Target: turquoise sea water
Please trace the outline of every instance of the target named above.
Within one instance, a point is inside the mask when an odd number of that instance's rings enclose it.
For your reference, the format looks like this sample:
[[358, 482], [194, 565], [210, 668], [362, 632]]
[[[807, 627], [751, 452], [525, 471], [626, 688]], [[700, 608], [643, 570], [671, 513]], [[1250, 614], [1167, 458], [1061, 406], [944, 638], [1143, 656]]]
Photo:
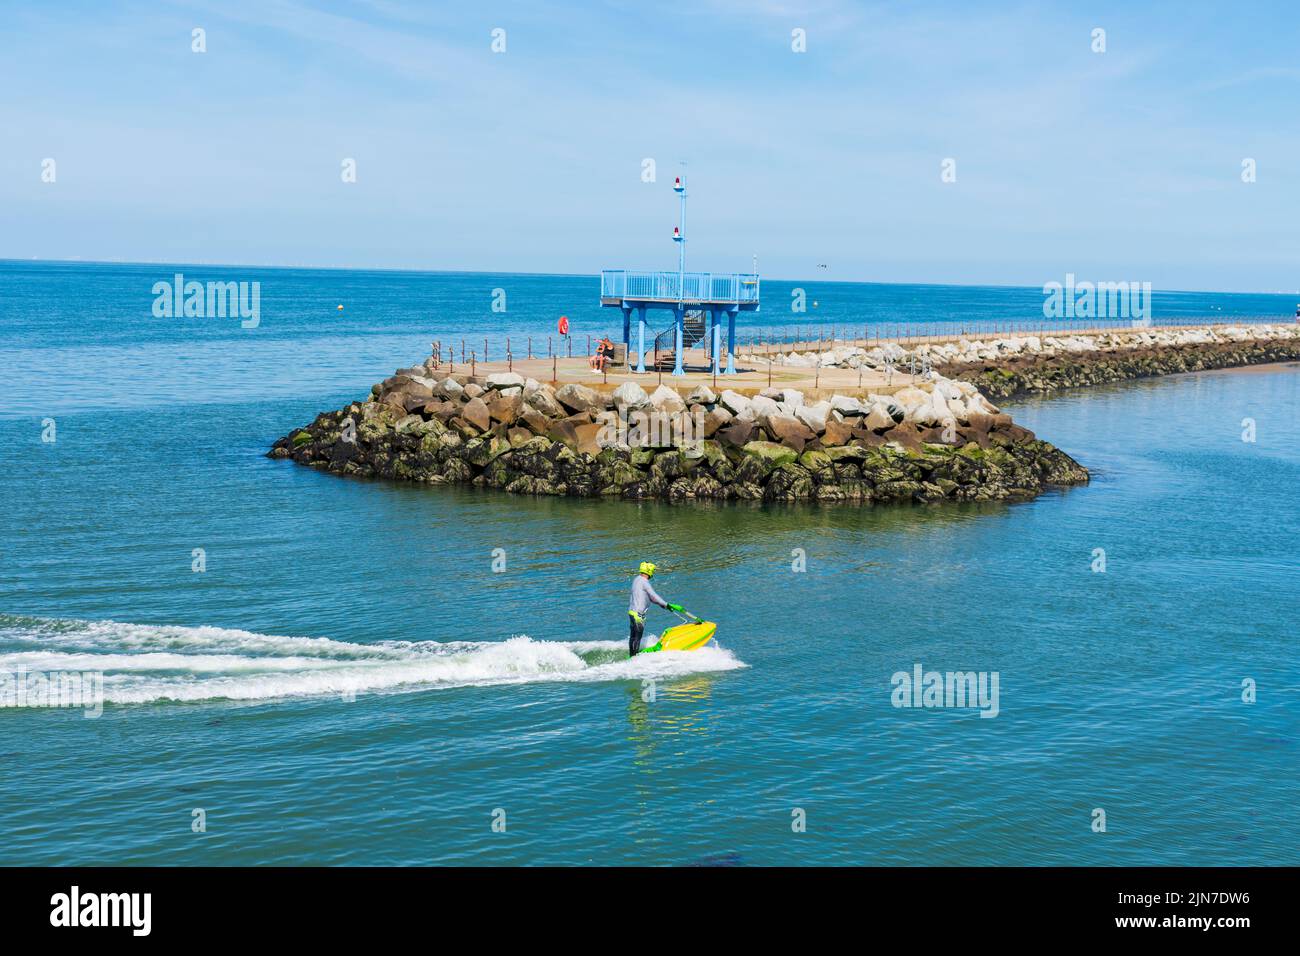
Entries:
[[[696, 506], [555, 500], [341, 479], [262, 457], [271, 440], [425, 354], [431, 334], [485, 318], [469, 302], [502, 281], [537, 306], [513, 327], [543, 331], [549, 310], [596, 322], [591, 279], [292, 272], [272, 277], [287, 293], [253, 335], [212, 319], [168, 323], [150, 317], [148, 286], [171, 267], [0, 266], [0, 440], [5, 508], [0, 526], [0, 672], [102, 671], [108, 704], [96, 720], [73, 710], [0, 708], [0, 864], [521, 863], [1225, 864], [1297, 862], [1297, 536], [1300, 531], [1300, 368], [1180, 376], [1016, 403], [1017, 418], [1091, 467], [1094, 483], [1022, 504], [915, 508]], [[657, 560], [662, 594], [719, 623], [717, 648], [624, 661], [628, 575], [641, 559]], [[1035, 302], [1035, 291], [862, 286], [832, 290], [852, 318], [908, 313], [991, 322]], [[892, 674], [922, 668], [998, 672], [1000, 713], [891, 706]], [[1286, 305], [1203, 295], [1185, 307], [1278, 311]], [[1094, 809], [1106, 811], [1107, 833], [1092, 833]], [[1242, 702], [1242, 680], [1256, 682], [1256, 702]], [[206, 813], [206, 833], [192, 832], [195, 809]], [[792, 832], [794, 811], [806, 813], [807, 832]]]

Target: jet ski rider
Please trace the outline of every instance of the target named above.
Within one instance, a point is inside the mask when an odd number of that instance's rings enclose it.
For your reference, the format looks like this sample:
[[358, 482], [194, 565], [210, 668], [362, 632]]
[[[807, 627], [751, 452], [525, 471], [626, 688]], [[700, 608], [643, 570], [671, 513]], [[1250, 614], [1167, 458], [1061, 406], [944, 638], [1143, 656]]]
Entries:
[[639, 572], [633, 581], [628, 612], [630, 618], [629, 657], [635, 656], [639, 651], [645, 625], [645, 613], [651, 603], [677, 613], [683, 612], [682, 606], [667, 602], [657, 594], [650, 582], [657, 566], [650, 562], [642, 562], [639, 567]]

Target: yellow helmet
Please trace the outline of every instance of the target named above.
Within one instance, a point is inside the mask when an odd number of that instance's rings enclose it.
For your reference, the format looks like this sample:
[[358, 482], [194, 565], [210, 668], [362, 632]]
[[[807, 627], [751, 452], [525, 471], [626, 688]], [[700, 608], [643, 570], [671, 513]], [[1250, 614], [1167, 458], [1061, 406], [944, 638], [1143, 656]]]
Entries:
[[639, 573], [645, 574], [649, 577], [653, 575], [656, 569], [656, 565], [650, 562], [642, 562], [639, 567]]

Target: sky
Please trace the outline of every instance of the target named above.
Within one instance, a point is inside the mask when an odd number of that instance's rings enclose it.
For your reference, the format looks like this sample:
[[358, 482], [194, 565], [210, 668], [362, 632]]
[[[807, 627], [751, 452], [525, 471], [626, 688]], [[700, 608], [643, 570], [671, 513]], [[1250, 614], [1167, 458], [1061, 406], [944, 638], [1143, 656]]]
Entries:
[[[766, 277], [1041, 286], [1073, 273], [1083, 280], [1148, 282], [1165, 289], [1293, 292], [1300, 284], [1300, 6], [1287, 3], [1034, 3], [709, 0], [678, 4], [639, 2], [416, 3], [391, 0], [0, 1], [0, 257], [445, 270], [594, 273], [603, 268], [676, 269], [674, 175], [688, 174], [688, 269], [749, 272], [754, 255]], [[344, 161], [355, 161], [355, 182], [344, 182]], [[194, 52], [194, 30], [202, 30], [206, 52]]]

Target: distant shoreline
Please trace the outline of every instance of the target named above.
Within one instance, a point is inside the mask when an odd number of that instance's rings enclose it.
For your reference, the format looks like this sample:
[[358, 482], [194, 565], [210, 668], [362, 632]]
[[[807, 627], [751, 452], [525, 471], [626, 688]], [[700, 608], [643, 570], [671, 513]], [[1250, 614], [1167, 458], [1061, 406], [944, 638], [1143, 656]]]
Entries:
[[[400, 274], [405, 275], [449, 275], [515, 276], [534, 278], [565, 278], [598, 280], [600, 266], [595, 267], [589, 272], [544, 272], [523, 270], [441, 269], [406, 267], [313, 265], [195, 262], [179, 262], [163, 260], [115, 260], [0, 257], [0, 266], [17, 265], [160, 267], [171, 269], [245, 269], [279, 271]], [[821, 285], [912, 287], [946, 289], [1018, 290], [1041, 293], [1041, 285], [1009, 283], [976, 283], [866, 279], [837, 279], [819, 276], [764, 275], [766, 281], [815, 283]], [[1153, 292], [1165, 295], [1281, 296], [1300, 297], [1300, 290], [1267, 290], [1185, 289], [1154, 287]]]

